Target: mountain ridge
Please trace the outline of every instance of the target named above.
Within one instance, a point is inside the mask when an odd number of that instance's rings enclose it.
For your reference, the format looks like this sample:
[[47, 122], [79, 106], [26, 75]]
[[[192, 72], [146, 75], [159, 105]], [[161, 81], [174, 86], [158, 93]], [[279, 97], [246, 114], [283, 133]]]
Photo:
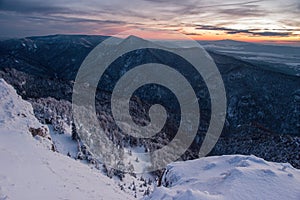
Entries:
[[[298, 139], [300, 134], [299, 129], [299, 108], [298, 103], [300, 98], [298, 93], [300, 82], [298, 77], [263, 69], [259, 64], [254, 64], [216, 52], [209, 51], [210, 55], [214, 60], [223, 78], [228, 100], [226, 122], [220, 139], [211, 154], [212, 155], [244, 153], [242, 154], [254, 154], [270, 161], [290, 162], [296, 167], [300, 167], [299, 159], [296, 153], [299, 148]], [[60, 100], [66, 100], [70, 106], [74, 81], [73, 80], [77, 73], [76, 69], [80, 66], [81, 62], [93, 47], [84, 43], [72, 44], [67, 46], [63, 44], [70, 44], [70, 41], [50, 40], [46, 39], [46, 43], [38, 45], [36, 50], [33, 45], [24, 47], [18, 39], [16, 45], [5, 46], [8, 51], [1, 51], [0, 58], [0, 76], [15, 87], [19, 94], [32, 102], [36, 113], [47, 112], [38, 106], [41, 99], [51, 97], [57, 100], [52, 103], [58, 107], [67, 106], [65, 102], [60, 104]], [[141, 51], [134, 51], [117, 59], [106, 73], [108, 78], [104, 77], [96, 94], [96, 106], [99, 112], [99, 120], [116, 133], [115, 138], [124, 138], [123, 132], [119, 132], [112, 120], [103, 120], [100, 116], [105, 116], [106, 119], [113, 119], [108, 108], [112, 87], [120, 76], [132, 68], [141, 64], [149, 62], [156, 62], [176, 67], [188, 76], [201, 81], [201, 77], [196, 75], [190, 70], [184, 70], [186, 65], [183, 60], [169, 53], [146, 49]], [[183, 156], [184, 159], [195, 158], [209, 122], [210, 104], [209, 94], [204, 83], [200, 81], [194, 88], [201, 101], [199, 101], [202, 120], [199, 132], [187, 154]], [[152, 97], [155, 97], [156, 90], [147, 90], [150, 88], [142, 88], [133, 100], [133, 108], [132, 113], [137, 121], [147, 120], [147, 113], [141, 112], [142, 108], [148, 108]], [[17, 58], [35, 59], [39, 55], [43, 55], [39, 61], [44, 65], [54, 67], [50, 74], [45, 74], [38, 62], [32, 63], [21, 62]], [[157, 140], [166, 142], [173, 136], [171, 134], [143, 143], [150, 149], [154, 147]], [[172, 103], [166, 97], [165, 105], [176, 113], [176, 104]], [[72, 118], [71, 108], [65, 111], [64, 115]], [[173, 130], [177, 126], [173, 124], [168, 130]], [[139, 141], [130, 138], [133, 144]], [[33, 51], [41, 51], [35, 55]], [[161, 96], [168, 93], [162, 91]], [[51, 121], [51, 119], [40, 119], [46, 121]], [[73, 63], [72, 58], [77, 58]], [[53, 53], [47, 54], [48, 50]], [[60, 76], [56, 75], [61, 72]]]

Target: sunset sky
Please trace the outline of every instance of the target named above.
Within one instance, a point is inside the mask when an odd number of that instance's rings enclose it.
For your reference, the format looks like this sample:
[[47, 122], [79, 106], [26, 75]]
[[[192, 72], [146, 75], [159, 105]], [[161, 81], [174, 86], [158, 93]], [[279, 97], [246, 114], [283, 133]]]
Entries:
[[53, 0], [49, 1], [41, 0], [0, 0], [0, 37], [19, 37], [37, 35], [62, 34], [85, 34], [112, 35], [122, 31], [134, 28], [155, 28], [160, 29], [175, 30], [188, 35], [194, 39], [205, 40], [215, 40], [230, 39], [246, 41], [288, 43], [300, 43], [300, 0], [256, 0], [252, 1], [234, 0], [184, 0], [180, 1], [170, 0], [90, 0], [86, 1], [72, 0]]

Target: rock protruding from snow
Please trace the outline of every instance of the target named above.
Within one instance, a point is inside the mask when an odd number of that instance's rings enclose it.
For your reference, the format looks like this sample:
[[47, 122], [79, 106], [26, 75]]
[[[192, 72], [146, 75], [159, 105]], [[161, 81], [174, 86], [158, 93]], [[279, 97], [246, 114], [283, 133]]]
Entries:
[[183, 162], [176, 162], [168, 165], [161, 180], [162, 186], [156, 188], [154, 192], [148, 199], [171, 199], [182, 200], [186, 199], [193, 200], [209, 200], [213, 199], [232, 200], [250, 200], [257, 199], [280, 200], [284, 199], [295, 200], [300, 200], [300, 192], [299, 188], [300, 182], [300, 170], [295, 169], [289, 164], [268, 162], [260, 158], [253, 156], [231, 155], [233, 156], [220, 156], [203, 158], [195, 160]]
[[0, 79], [0, 133], [8, 131], [13, 132], [17, 131], [18, 132], [31, 134], [34, 137], [40, 141], [48, 148], [53, 150], [55, 149], [50, 136], [48, 127], [40, 123], [34, 115], [32, 106], [29, 102], [25, 101], [18, 95], [13, 87], [5, 82], [3, 79]]
[[1, 101], [0, 108], [1, 106], [0, 113], [0, 128], [4, 128], [12, 130], [14, 129], [21, 130], [25, 130], [25, 128], [28, 132], [30, 127], [34, 128], [38, 128], [42, 126], [39, 122], [34, 115], [33, 110], [31, 104], [25, 101], [18, 95], [13, 87], [5, 82], [3, 79], [0, 79], [0, 103]]

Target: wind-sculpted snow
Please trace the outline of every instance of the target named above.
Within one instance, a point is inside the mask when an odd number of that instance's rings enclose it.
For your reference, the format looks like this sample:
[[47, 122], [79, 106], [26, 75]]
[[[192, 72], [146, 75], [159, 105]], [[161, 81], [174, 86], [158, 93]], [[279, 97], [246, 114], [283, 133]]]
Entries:
[[289, 164], [268, 162], [260, 158], [253, 156], [231, 155], [233, 156], [220, 156], [203, 158], [195, 160], [182, 162], [176, 162], [168, 165], [161, 179], [161, 186], [156, 188], [153, 193], [147, 199], [159, 200], [160, 199], [187, 200], [212, 200], [216, 199], [221, 200], [250, 200], [257, 199], [280, 200], [284, 199], [295, 200], [300, 200], [300, 192], [299, 188], [300, 182], [300, 170], [295, 169]]

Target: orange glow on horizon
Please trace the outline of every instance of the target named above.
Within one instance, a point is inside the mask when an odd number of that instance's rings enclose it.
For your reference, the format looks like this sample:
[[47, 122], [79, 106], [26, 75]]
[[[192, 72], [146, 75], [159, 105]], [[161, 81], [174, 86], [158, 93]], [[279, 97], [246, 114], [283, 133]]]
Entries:
[[[191, 35], [187, 34], [187, 38], [188, 37], [194, 40], [205, 41], [209, 41], [224, 40], [229, 39], [227, 40], [232, 40], [245, 42], [256, 43], [269, 43], [280, 44], [299, 45], [300, 47], [300, 36], [288, 37], [268, 36], [259, 36], [253, 37], [245, 35], [239, 34], [241, 35], [233, 35], [227, 34], [217, 35], [213, 34], [199, 35]], [[158, 37], [154, 39], [167, 39], [165, 38], [160, 38]], [[152, 39], [154, 38], [152, 37], [148, 37]], [[147, 35], [146, 38], [148, 38]]]
[[267, 36], [260, 36], [254, 37], [242, 35], [236, 35], [224, 34], [222, 35], [201, 35], [189, 36], [192, 38], [196, 40], [211, 40], [230, 39], [236, 40], [251, 41], [264, 41], [268, 40], [273, 41], [294, 41], [299, 40], [300, 43], [300, 37], [285, 37]]
[[[149, 29], [150, 30], [144, 29], [141, 31], [137, 30], [133, 30], [133, 31], [129, 28], [122, 29], [118, 29], [122, 31], [116, 34], [111, 36], [114, 36], [124, 38], [127, 34], [136, 36], [141, 38], [153, 40], [184, 40], [189, 39], [202, 41], [206, 41], [227, 40], [225, 39], [245, 42], [258, 43], [281, 44], [293, 45], [300, 46], [300, 36], [297, 35], [284, 37], [282, 36], [252, 36], [244, 34], [227, 34], [223, 32], [219, 32], [215, 33], [210, 31], [202, 31], [198, 34], [199, 33], [191, 33], [180, 30], [178, 31], [174, 31]], [[100, 34], [97, 30], [97, 34]], [[124, 32], [124, 37], [123, 35]]]

